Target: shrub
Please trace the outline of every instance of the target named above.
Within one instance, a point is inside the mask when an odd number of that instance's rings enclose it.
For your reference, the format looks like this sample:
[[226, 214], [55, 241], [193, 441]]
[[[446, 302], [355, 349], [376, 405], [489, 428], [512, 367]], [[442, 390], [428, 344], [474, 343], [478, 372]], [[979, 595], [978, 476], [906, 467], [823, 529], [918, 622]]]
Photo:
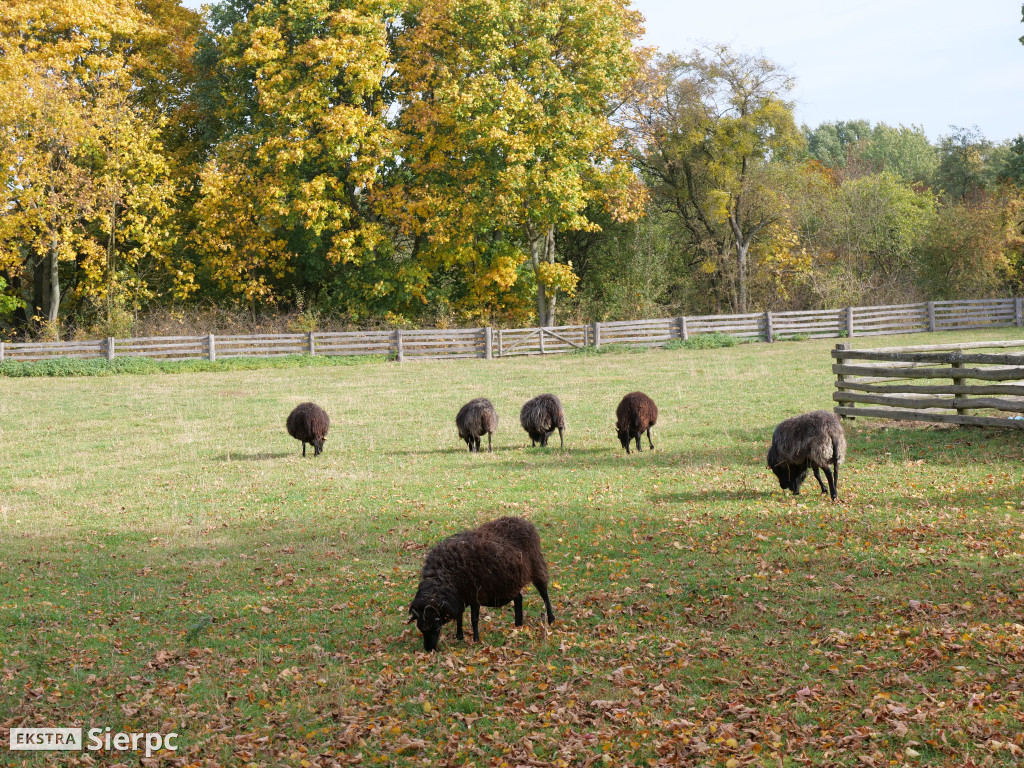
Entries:
[[694, 335], [682, 342], [682, 347], [686, 349], [709, 349], [735, 346], [739, 344], [740, 340], [730, 335], [720, 332], [714, 332]]

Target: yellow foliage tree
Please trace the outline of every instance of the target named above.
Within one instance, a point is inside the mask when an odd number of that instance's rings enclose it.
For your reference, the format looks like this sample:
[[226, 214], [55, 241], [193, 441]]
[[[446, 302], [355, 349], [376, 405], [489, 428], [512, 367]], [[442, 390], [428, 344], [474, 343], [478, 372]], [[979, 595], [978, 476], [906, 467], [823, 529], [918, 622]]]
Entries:
[[[42, 287], [33, 294], [33, 309], [55, 327], [67, 283], [78, 297], [140, 301], [152, 293], [144, 273], [166, 270], [173, 236], [169, 223], [174, 193], [159, 141], [160, 123], [138, 107], [134, 99], [141, 77], [132, 67], [138, 41], [150, 33], [151, 19], [130, 2], [90, 3], [83, 0], [15, 0], [0, 21], [0, 211], [0, 267], [14, 278]], [[62, 276], [61, 263], [73, 268], [69, 277]]]
[[616, 97], [622, 94], [638, 69], [633, 43], [641, 33], [641, 19], [626, 0], [596, 0], [583, 4], [569, 0], [417, 0], [411, 7], [397, 42], [397, 93], [402, 109], [397, 125], [401, 135], [401, 166], [396, 183], [377, 197], [381, 212], [422, 241], [421, 258], [450, 263], [481, 257], [478, 242], [497, 231], [524, 244], [537, 280], [537, 315], [541, 325], [553, 325], [558, 292], [571, 291], [576, 279], [566, 274], [567, 264], [556, 265], [555, 229], [582, 230], [597, 228], [584, 214], [590, 204], [604, 205], [622, 219], [639, 216], [642, 192], [618, 149], [619, 132], [610, 120]]
[[[381, 165], [393, 155], [393, 139], [384, 119], [387, 106], [382, 93], [390, 62], [386, 23], [397, 10], [390, 0], [267, 0], [256, 5], [245, 19], [215, 41], [222, 55], [217, 68], [226, 82], [235, 82], [245, 93], [226, 102], [224, 119], [237, 127], [218, 142], [201, 176], [201, 190], [192, 242], [201, 256], [201, 267], [210, 271], [223, 289], [248, 299], [268, 298], [284, 276], [312, 260], [335, 269], [356, 271], [374, 258], [385, 237], [381, 225], [365, 214], [364, 198], [376, 183]], [[367, 296], [382, 288], [372, 281], [360, 286]]]

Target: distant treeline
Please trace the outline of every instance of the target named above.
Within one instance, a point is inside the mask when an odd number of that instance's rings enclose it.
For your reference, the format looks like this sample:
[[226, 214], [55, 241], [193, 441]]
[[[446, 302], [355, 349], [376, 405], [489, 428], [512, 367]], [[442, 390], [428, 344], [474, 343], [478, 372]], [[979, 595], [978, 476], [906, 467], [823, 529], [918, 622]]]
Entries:
[[934, 145], [921, 128], [850, 121], [798, 127], [793, 118], [792, 78], [770, 60], [716, 45], [681, 55], [638, 48], [643, 20], [626, 0], [465, 0], [223, 0], [199, 14], [172, 0], [12, 0], [0, 17], [0, 336], [140, 335], [153, 317], [186, 320], [200, 309], [249, 319], [285, 316], [298, 327], [531, 324], [689, 314], [810, 308], [1024, 293], [1024, 137], [995, 145], [974, 128], [953, 128]]

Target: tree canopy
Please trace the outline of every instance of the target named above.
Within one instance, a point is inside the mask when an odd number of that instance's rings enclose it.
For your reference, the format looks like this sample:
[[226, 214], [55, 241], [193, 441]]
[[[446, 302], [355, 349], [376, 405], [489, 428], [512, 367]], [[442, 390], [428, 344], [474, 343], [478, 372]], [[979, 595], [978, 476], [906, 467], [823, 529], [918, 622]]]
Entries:
[[[843, 119], [797, 130], [793, 117], [793, 77], [768, 58], [713, 44], [684, 54], [640, 48], [643, 19], [625, 0], [219, 0], [197, 14], [174, 0], [9, 0], [0, 21], [0, 335], [126, 334], [150, 311], [215, 306], [249, 314], [302, 311], [338, 324], [554, 324], [557, 319], [796, 308], [943, 295], [987, 295], [1024, 285], [1024, 138], [993, 143], [975, 129], [954, 128], [933, 143], [922, 127]], [[970, 279], [969, 262], [985, 265]]]

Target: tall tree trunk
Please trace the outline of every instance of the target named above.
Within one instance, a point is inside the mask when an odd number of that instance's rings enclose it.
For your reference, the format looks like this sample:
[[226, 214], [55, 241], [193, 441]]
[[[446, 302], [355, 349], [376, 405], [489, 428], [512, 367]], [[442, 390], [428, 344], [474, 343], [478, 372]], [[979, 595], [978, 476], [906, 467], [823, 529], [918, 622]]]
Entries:
[[531, 260], [535, 273], [538, 277], [537, 288], [537, 306], [538, 324], [542, 327], [549, 327], [554, 325], [556, 304], [558, 295], [557, 288], [552, 288], [549, 292], [539, 279], [539, 267], [542, 262], [555, 263], [555, 230], [553, 225], [542, 228], [528, 223], [525, 229], [530, 251]]
[[[547, 262], [551, 264], [555, 264], [555, 229], [553, 225], [548, 228], [545, 237], [545, 257]], [[544, 324], [547, 328], [555, 324], [555, 309], [558, 296], [558, 290], [556, 288], [551, 290], [548, 299], [547, 312]]]
[[48, 314], [48, 320], [54, 327], [58, 318], [58, 314], [61, 297], [59, 277], [59, 242], [55, 234], [51, 238], [49, 259], [50, 257], [50, 284]]
[[738, 314], [746, 314], [748, 303], [748, 254], [750, 245], [749, 241], [745, 242], [738, 240], [736, 244], [738, 277], [737, 294], [737, 308]]

